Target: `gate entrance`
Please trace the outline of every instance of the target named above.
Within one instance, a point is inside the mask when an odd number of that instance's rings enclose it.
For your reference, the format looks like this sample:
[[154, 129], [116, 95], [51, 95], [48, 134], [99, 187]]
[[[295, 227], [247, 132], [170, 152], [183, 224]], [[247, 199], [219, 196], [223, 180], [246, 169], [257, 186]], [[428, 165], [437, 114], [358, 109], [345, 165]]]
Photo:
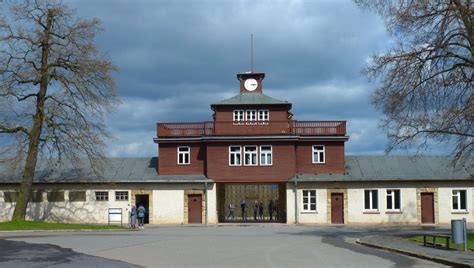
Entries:
[[218, 194], [218, 210], [219, 222], [286, 222], [286, 184], [220, 184], [217, 186]]

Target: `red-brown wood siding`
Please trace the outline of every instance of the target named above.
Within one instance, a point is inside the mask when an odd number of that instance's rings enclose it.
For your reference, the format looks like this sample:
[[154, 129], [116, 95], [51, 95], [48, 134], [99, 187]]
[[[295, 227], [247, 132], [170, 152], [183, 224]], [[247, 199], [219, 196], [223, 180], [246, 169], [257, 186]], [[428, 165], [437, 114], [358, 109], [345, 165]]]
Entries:
[[[204, 144], [195, 143], [175, 144], [171, 144], [161, 143], [159, 146], [159, 168], [158, 173], [161, 175], [201, 175], [205, 173], [204, 169], [205, 167], [206, 153], [206, 149]], [[190, 165], [178, 165], [177, 160], [177, 146], [190, 146]]]
[[[340, 141], [328, 142], [321, 142], [315, 141], [313, 142], [301, 142], [297, 143], [296, 151], [297, 161], [297, 169], [298, 173], [304, 173], [308, 174], [319, 173], [324, 173], [343, 174], [344, 172], [345, 161], [344, 160], [344, 142]], [[312, 164], [312, 145], [325, 145], [325, 155], [326, 159], [324, 164]]]
[[[290, 142], [263, 142], [255, 143], [236, 142], [232, 143], [208, 144], [207, 149], [207, 176], [217, 182], [281, 182], [286, 181], [295, 175], [295, 151], [294, 143]], [[273, 166], [229, 166], [229, 145], [272, 145], [273, 162]]]

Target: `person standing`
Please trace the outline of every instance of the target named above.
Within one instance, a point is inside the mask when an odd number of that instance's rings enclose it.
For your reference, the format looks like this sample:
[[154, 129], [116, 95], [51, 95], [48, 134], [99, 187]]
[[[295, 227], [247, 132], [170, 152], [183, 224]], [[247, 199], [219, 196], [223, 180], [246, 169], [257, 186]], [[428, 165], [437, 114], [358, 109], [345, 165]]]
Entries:
[[246, 217], [246, 200], [244, 199], [243, 198], [240, 202], [241, 210], [241, 212], [242, 220], [246, 221], [244, 220], [248, 219]]
[[141, 203], [137, 210], [138, 219], [139, 223], [139, 227], [143, 228], [144, 226], [144, 220], [146, 212], [146, 210], [142, 204]]
[[134, 230], [137, 228], [137, 210], [135, 206], [134, 205], [131, 207], [130, 214], [130, 227], [133, 231]]
[[258, 213], [259, 208], [259, 204], [258, 200], [255, 200], [252, 209], [253, 207], [253, 213], [254, 219], [256, 222]]
[[275, 214], [275, 220], [279, 220], [280, 218], [280, 207], [279, 200], [276, 199], [275, 202], [274, 210]]
[[274, 205], [273, 200], [270, 200], [269, 204], [268, 205], [268, 211], [270, 216], [270, 220], [274, 220], [273, 219]]
[[229, 214], [227, 218], [230, 219], [231, 217], [233, 221], [235, 218], [235, 206], [232, 202], [228, 204], [230, 205], [228, 207], [229, 211]]
[[261, 220], [264, 220], [264, 204], [262, 200], [259, 205], [259, 215]]

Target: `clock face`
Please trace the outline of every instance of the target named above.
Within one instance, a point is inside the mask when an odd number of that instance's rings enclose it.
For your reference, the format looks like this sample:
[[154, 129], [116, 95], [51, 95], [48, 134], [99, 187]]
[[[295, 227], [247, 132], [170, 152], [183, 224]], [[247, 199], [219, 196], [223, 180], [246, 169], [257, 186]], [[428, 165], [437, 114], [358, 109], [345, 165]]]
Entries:
[[250, 78], [251, 79], [246, 79], [244, 83], [244, 85], [245, 89], [249, 91], [253, 91], [257, 89], [258, 84], [257, 80]]

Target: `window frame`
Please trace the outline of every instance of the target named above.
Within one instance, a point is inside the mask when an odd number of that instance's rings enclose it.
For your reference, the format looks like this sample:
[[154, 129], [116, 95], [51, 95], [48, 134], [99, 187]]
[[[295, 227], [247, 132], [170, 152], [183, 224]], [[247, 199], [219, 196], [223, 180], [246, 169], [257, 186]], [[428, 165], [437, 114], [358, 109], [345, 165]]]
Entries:
[[[239, 109], [235, 109], [237, 110], [233, 110], [233, 122], [236, 123], [244, 122], [245, 120], [245, 115], [246, 117], [245, 110]], [[242, 116], [240, 119], [240, 115]]]
[[[65, 196], [65, 191], [63, 190], [60, 190], [56, 191], [48, 191], [47, 194], [47, 199], [46, 197], [47, 202], [52, 203], [64, 202], [66, 201]], [[58, 201], [52, 200], [54, 196], [54, 195], [58, 195], [58, 196], [60, 200]], [[62, 197], [62, 198], [60, 197], [61, 195]]]
[[[238, 145], [230, 145], [229, 148], [229, 166], [242, 166], [243, 159], [242, 158], [242, 146]], [[236, 154], [240, 155], [240, 163], [238, 164], [232, 164], [231, 161], [234, 155], [238, 155]], [[235, 147], [233, 148], [239, 148], [239, 152], [232, 152], [231, 148]], [[235, 158], [234, 161], [235, 163]]]
[[[260, 145], [259, 148], [259, 162], [260, 166], [272, 166], [273, 164], [273, 150], [272, 145]], [[270, 164], [267, 163], [265, 164], [262, 163], [262, 147], [268, 147], [270, 148], [269, 152], [268, 150], [264, 151], [265, 153], [265, 160], [268, 153], [270, 156]]]
[[[386, 210], [390, 212], [400, 212], [402, 209], [402, 193], [401, 189], [391, 188], [390, 189], [386, 189], [385, 194], [386, 192]], [[395, 191], [399, 191], [399, 208], [395, 208], [395, 207], [396, 201], [395, 203], [396, 196]], [[388, 207], [388, 197], [389, 195], [392, 196], [392, 207], [390, 210]], [[387, 193], [391, 190], [391, 194]]]
[[[113, 192], [115, 193], [115, 201], [129, 201], [129, 192], [127, 191], [123, 191], [123, 190], [121, 191], [117, 191]], [[118, 198], [116, 198], [120, 196], [117, 194], [123, 194], [125, 193], [126, 195], [126, 199]]]
[[[259, 162], [259, 153], [258, 146], [256, 145], [248, 145], [244, 146], [244, 153], [243, 162], [244, 166], [258, 166]], [[255, 151], [254, 151], [256, 159], [255, 164], [247, 164], [246, 161], [247, 157], [246, 157], [248, 153], [247, 153], [246, 149], [251, 147], [255, 148]], [[252, 152], [248, 154], [253, 154], [253, 152]]]
[[[257, 110], [255, 109], [247, 109], [249, 110], [245, 110], [245, 121], [247, 122], [251, 122], [253, 123], [258, 121], [257, 118], [258, 120]], [[254, 119], [252, 120], [253, 119], [249, 119], [249, 113], [250, 115], [253, 111]]]
[[[270, 116], [269, 109], [261, 109], [257, 111], [257, 120], [262, 122], [266, 122], [270, 121]], [[266, 119], [263, 119], [263, 115], [265, 115], [266, 113]]]
[[[190, 150], [191, 152], [190, 146], [178, 146], [177, 149], [177, 165], [190, 165], [191, 159]], [[187, 164], [184, 160], [184, 163], [180, 163], [180, 157], [181, 153], [183, 156], [183, 160], [187, 159], [185, 157], [186, 153], [188, 156], [188, 160]], [[187, 150], [187, 152], [180, 152], [181, 147], [182, 148], [186, 148]]]
[[[313, 213], [318, 212], [317, 189], [302, 189], [301, 198], [301, 211], [304, 212], [308, 212]], [[313, 211], [311, 208], [311, 196], [312, 198], [311, 192], [313, 192], [314, 190], [314, 202], [315, 208]], [[308, 198], [307, 209], [305, 209], [305, 203], [304, 201], [305, 197]], [[309, 196], [305, 196], [305, 191], [308, 195]]]
[[[325, 145], [319, 145], [315, 144], [317, 145], [312, 145], [312, 154], [311, 156], [312, 160], [312, 164], [325, 164], [326, 162]], [[318, 153], [317, 161], [315, 163], [315, 159], [314, 157], [315, 153]], [[320, 158], [320, 154], [322, 153], [324, 162], [323, 160], [321, 163]], [[318, 146], [318, 147], [322, 147], [322, 150], [318, 150], [314, 148]]]
[[[108, 202], [109, 200], [109, 192], [107, 191], [94, 191], [94, 199], [95, 201], [104, 202]], [[107, 199], [98, 199], [97, 196], [98, 198], [98, 193], [105, 194], [106, 198]]]
[[[68, 198], [69, 202], [86, 202], [87, 200], [87, 192], [84, 190], [70, 190], [68, 193]], [[79, 193], [84, 193], [84, 200], [72, 200], [71, 197], [72, 194], [76, 194]]]
[[[380, 206], [379, 189], [364, 189], [363, 196], [363, 207], [365, 212], [379, 212]], [[369, 196], [369, 208], [366, 208], [365, 199], [365, 195], [366, 191], [370, 191]], [[374, 208], [373, 203], [373, 194], [374, 190], [376, 192], [377, 204], [377, 208]]]
[[[468, 203], [469, 205], [468, 198], [468, 190], [464, 188], [462, 189], [452, 189], [451, 192], [451, 208], [452, 212], [468, 212], [469, 210]], [[465, 209], [462, 209], [462, 201], [461, 196], [461, 192], [462, 190], [465, 194], [465, 204], [464, 202]], [[454, 207], [454, 197], [457, 196], [458, 206], [458, 207], [456, 210]], [[455, 195], [454, 191], [458, 193]]]

